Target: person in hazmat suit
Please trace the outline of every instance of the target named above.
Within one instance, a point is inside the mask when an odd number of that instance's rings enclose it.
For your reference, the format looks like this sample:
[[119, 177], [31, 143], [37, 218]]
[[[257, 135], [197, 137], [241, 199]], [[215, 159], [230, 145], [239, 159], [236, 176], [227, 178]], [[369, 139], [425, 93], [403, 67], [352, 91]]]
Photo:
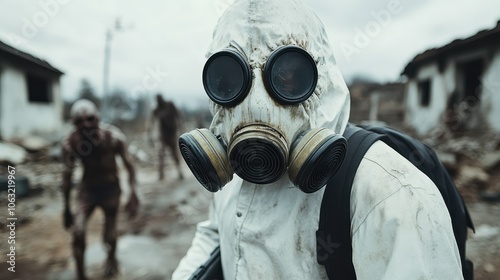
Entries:
[[[226, 9], [216, 24], [202, 76], [204, 87], [210, 100], [210, 108], [213, 118], [209, 129], [196, 129], [179, 137], [181, 152], [192, 172], [205, 188], [215, 193], [210, 206], [209, 220], [199, 223], [191, 246], [173, 274], [173, 279], [188, 279], [209, 257], [214, 249], [219, 245], [224, 279], [324, 279], [328, 277], [325, 267], [318, 263], [316, 236], [324, 187], [345, 158], [346, 142], [342, 135], [348, 123], [350, 108], [349, 92], [339, 70], [323, 24], [309, 7], [297, 0], [238, 0]], [[352, 259], [357, 279], [462, 279], [460, 258], [446, 205], [433, 182], [408, 161], [379, 140], [367, 152], [358, 169], [354, 179], [350, 202], [351, 220]]]

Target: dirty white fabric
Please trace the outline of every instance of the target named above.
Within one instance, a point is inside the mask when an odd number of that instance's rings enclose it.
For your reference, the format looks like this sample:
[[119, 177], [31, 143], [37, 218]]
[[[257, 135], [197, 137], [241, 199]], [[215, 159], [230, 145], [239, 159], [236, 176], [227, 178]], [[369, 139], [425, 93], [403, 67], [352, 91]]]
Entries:
[[[254, 77], [251, 90], [246, 98], [235, 107], [227, 108], [211, 103], [211, 110], [214, 117], [211, 128], [216, 135], [220, 134], [227, 143], [236, 129], [246, 124], [261, 123], [277, 128], [290, 144], [298, 133], [317, 127], [328, 127], [341, 134], [344, 130], [349, 116], [349, 94], [336, 63], [323, 26], [314, 13], [299, 1], [293, 0], [257, 1], [235, 1], [219, 20], [208, 55], [229, 47], [243, 54], [251, 65]], [[461, 279], [460, 257], [455, 242], [448, 213], [441, 196], [432, 182], [405, 159], [383, 143], [377, 143], [368, 151], [359, 168], [354, 181], [351, 200], [353, 259], [358, 279]], [[316, 231], [318, 227], [319, 214], [324, 188], [312, 194], [306, 194], [295, 188], [286, 176], [269, 185], [255, 185], [235, 177], [223, 190], [215, 194], [208, 221], [200, 223], [191, 247], [173, 274], [173, 279], [187, 279], [205, 261], [212, 250], [220, 243], [225, 279], [327, 279], [326, 270], [316, 262]], [[308, 51], [317, 63], [319, 78], [315, 93], [301, 105], [281, 106], [268, 95], [262, 81], [262, 67], [272, 51], [283, 45], [297, 45]]]
[[[353, 252], [353, 261], [358, 279], [462, 279], [460, 258], [451, 227], [451, 221], [442, 197], [433, 183], [426, 176], [384, 143], [378, 141], [367, 153], [361, 163], [355, 178], [351, 195], [351, 225]], [[173, 279], [188, 279], [192, 272], [202, 264], [220, 240], [225, 279], [327, 279], [325, 268], [316, 262], [316, 245], [315, 232], [318, 227], [320, 205], [324, 189], [312, 194], [306, 194], [290, 186], [287, 178], [273, 185], [254, 185], [236, 178], [223, 190], [215, 194], [210, 214], [210, 221], [200, 223], [193, 244], [173, 275]]]

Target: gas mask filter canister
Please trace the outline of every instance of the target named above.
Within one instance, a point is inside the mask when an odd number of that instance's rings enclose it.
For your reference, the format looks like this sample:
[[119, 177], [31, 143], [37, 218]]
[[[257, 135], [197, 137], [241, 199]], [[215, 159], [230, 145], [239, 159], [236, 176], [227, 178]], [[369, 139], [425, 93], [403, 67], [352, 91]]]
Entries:
[[179, 146], [181, 154], [192, 172], [200, 183], [208, 190], [212, 192], [215, 192], [219, 190], [232, 179], [234, 173], [229, 165], [227, 158], [226, 152], [221, 142], [207, 129], [196, 129], [188, 133], [181, 135], [179, 139]]

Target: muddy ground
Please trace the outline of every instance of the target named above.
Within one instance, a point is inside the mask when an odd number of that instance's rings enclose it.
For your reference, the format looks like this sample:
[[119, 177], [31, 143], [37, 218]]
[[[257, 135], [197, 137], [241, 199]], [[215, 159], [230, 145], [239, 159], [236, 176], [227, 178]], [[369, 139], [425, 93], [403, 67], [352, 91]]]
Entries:
[[[157, 180], [156, 163], [157, 159], [152, 148], [147, 146], [142, 136], [129, 136], [129, 142], [143, 152], [135, 160], [138, 177], [138, 193], [141, 203], [139, 215], [130, 221], [121, 210], [118, 226], [120, 234], [117, 253], [120, 264], [120, 275], [113, 279], [168, 279], [189, 246], [195, 230], [195, 224], [206, 218], [208, 205], [211, 195], [200, 186], [185, 165], [183, 165], [184, 180], [178, 180], [172, 161], [168, 159], [167, 177], [162, 183]], [[15, 233], [16, 246], [15, 273], [8, 271], [7, 255], [8, 249], [6, 244], [9, 234], [7, 226], [7, 193], [0, 192], [0, 266], [0, 279], [75, 279], [75, 268], [70, 247], [71, 241], [70, 234], [62, 227], [62, 196], [59, 190], [60, 182], [61, 164], [44, 155], [16, 167], [17, 176], [25, 175], [30, 179], [31, 191], [27, 197], [17, 197], [15, 217], [17, 217]], [[467, 190], [466, 200], [476, 227], [476, 234], [471, 233], [468, 243], [468, 255], [474, 261], [476, 279], [500, 279], [500, 202], [483, 202], [471, 190]], [[102, 267], [105, 257], [105, 250], [101, 240], [103, 217], [101, 211], [96, 211], [89, 222], [87, 239], [86, 262], [87, 271], [90, 279], [101, 279]], [[122, 172], [123, 186], [122, 201], [124, 204], [128, 190], [126, 184], [126, 173]]]

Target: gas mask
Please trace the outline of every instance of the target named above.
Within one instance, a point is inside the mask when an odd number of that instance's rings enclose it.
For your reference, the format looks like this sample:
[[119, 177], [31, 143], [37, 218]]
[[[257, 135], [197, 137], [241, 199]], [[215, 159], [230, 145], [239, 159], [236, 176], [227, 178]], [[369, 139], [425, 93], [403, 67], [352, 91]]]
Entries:
[[[328, 183], [343, 162], [347, 149], [346, 140], [332, 129], [307, 125], [308, 121], [304, 113], [298, 118], [294, 112], [306, 112], [305, 108], [299, 109], [315, 92], [318, 80], [318, 70], [315, 60], [306, 50], [296, 45], [291, 44], [274, 49], [261, 67], [252, 67], [244, 53], [236, 47], [223, 49], [211, 55], [204, 66], [202, 77], [204, 87], [208, 96], [219, 110], [219, 116], [229, 122], [235, 122], [234, 118], [249, 115], [245, 120], [233, 125], [224, 135], [215, 133], [208, 129], [196, 129], [180, 136], [179, 143], [181, 154], [194, 175], [207, 190], [215, 193], [230, 181], [235, 173], [244, 180], [257, 184], [268, 184], [278, 181], [286, 172], [292, 183], [306, 193], [315, 192]], [[272, 121], [277, 118], [280, 123], [286, 123], [289, 117], [290, 122], [298, 125], [277, 125]], [[213, 122], [212, 126], [217, 127], [221, 123]]]

